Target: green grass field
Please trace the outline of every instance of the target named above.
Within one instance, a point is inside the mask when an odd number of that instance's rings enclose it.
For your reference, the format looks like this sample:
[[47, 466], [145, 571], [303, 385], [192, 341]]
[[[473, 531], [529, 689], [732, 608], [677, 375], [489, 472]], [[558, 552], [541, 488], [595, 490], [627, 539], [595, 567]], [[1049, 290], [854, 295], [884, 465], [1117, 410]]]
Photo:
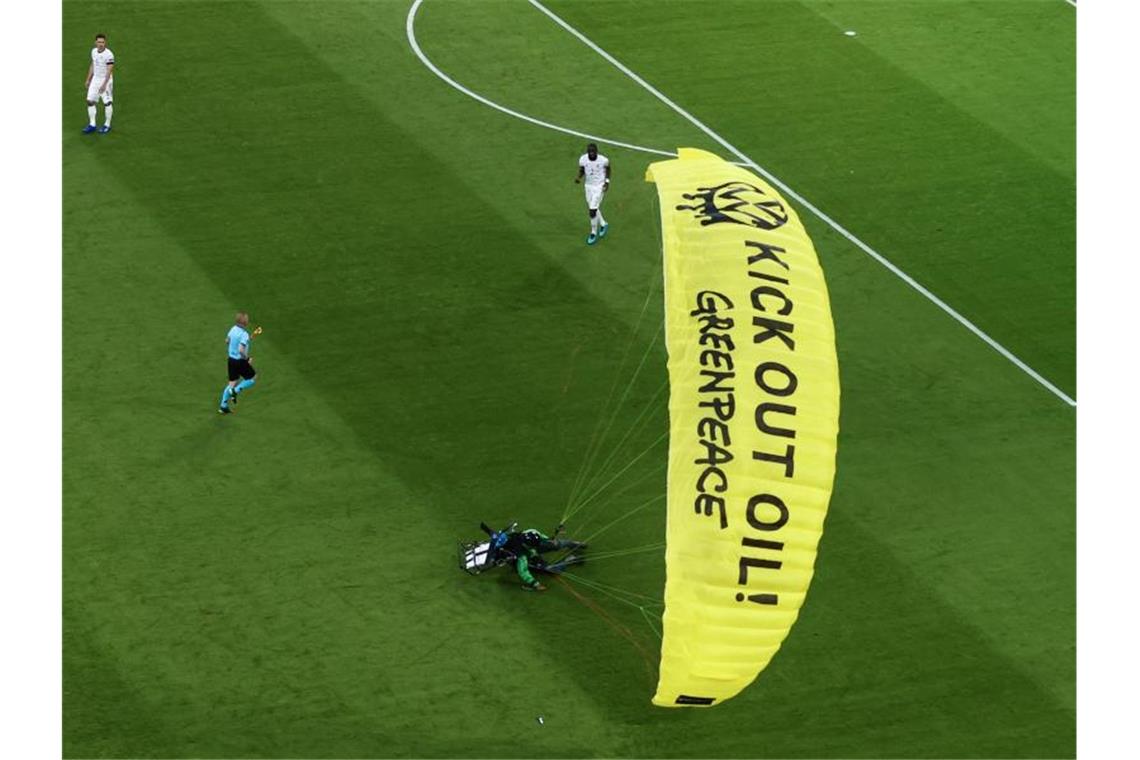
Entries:
[[[65, 2], [63, 6], [64, 374], [64, 755], [71, 757], [1075, 757], [1075, 410], [802, 207], [828, 280], [837, 333], [843, 397], [836, 485], [811, 591], [801, 617], [771, 666], [739, 697], [707, 711], [651, 707], [664, 568], [661, 549], [599, 559], [545, 594], [525, 594], [506, 570], [472, 579], [455, 568], [455, 541], [477, 537], [479, 521], [552, 527], [563, 513], [613, 384], [630, 380], [637, 357], [646, 356], [597, 464], [633, 429], [606, 469], [592, 467], [595, 487], [648, 450], [568, 523], [572, 533], [597, 535], [596, 553], [656, 546], [664, 539], [663, 506], [628, 512], [664, 490], [664, 421], [659, 234], [653, 187], [642, 180], [650, 154], [604, 145], [616, 177], [605, 206], [611, 235], [591, 249], [580, 187], [571, 183], [585, 140], [516, 120], [451, 89], [414, 56], [404, 30], [411, 2]], [[550, 8], [960, 312], [1065, 393], [1075, 398], [1075, 10], [1063, 1], [549, 2]], [[525, 1], [427, 2], [414, 23], [423, 53], [458, 82], [503, 105], [562, 126], [662, 150], [685, 146], [727, 152]], [[214, 413], [224, 378], [221, 341], [238, 308], [266, 327], [253, 348], [260, 381], [228, 419]], [[116, 53], [114, 132], [83, 136], [82, 83], [97, 30]]]

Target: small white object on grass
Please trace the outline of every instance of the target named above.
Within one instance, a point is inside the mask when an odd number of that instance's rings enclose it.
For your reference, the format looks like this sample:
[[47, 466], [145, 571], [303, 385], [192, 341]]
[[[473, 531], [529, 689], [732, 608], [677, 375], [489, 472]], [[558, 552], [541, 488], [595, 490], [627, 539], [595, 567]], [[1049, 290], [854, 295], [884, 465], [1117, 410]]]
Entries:
[[852, 30], [848, 30], [843, 33], [847, 36], [852, 37], [856, 36], [856, 32]]
[[537, 722], [541, 725], [545, 724], [544, 723], [544, 717], [540, 715], [540, 716], [537, 717]]

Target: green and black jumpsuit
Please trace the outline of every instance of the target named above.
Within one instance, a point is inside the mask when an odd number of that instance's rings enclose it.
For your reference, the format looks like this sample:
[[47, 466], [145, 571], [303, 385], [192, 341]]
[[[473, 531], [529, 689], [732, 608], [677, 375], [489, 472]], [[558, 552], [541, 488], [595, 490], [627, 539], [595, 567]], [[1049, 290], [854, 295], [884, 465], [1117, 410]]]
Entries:
[[529, 529], [509, 535], [506, 546], [516, 556], [516, 571], [525, 586], [534, 589], [540, 584], [531, 572], [531, 568], [540, 569], [546, 567], [545, 561], [541, 555], [545, 552], [578, 548], [583, 545], [579, 542], [563, 539], [553, 539], [536, 529]]

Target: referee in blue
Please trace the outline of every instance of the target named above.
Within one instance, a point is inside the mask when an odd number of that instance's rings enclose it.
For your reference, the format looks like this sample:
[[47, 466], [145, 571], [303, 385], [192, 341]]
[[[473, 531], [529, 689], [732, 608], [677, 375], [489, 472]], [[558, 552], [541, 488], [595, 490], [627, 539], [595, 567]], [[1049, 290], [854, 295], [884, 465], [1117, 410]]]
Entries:
[[235, 324], [229, 331], [226, 338], [228, 361], [228, 382], [223, 390], [218, 411], [221, 414], [230, 414], [237, 403], [239, 394], [254, 385], [256, 373], [250, 361], [249, 350], [251, 336], [248, 330], [249, 316], [246, 312], [238, 312], [235, 317]]

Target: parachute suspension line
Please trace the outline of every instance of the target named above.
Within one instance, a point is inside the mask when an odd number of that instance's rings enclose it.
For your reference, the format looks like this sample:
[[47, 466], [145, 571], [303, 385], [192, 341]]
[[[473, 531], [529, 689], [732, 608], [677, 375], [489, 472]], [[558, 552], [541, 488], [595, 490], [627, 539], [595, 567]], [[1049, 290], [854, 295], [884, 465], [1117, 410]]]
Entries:
[[598, 603], [575, 590], [570, 582], [560, 574], [555, 580], [561, 583], [568, 592], [632, 645], [640, 655], [645, 665], [647, 679], [652, 684], [656, 659], [641, 642], [640, 637], [636, 637], [628, 627], [619, 622]]
[[582, 585], [610, 596], [618, 601], [637, 607], [664, 607], [664, 600], [600, 582], [570, 573], [561, 574]]
[[599, 411], [597, 420], [591, 440], [583, 457], [582, 463], [571, 489], [561, 522], [565, 522], [569, 515], [570, 508], [579, 492], [593, 456], [598, 433], [601, 428], [605, 415], [619, 382], [626, 360], [640, 330], [640, 326], [649, 304], [654, 291], [655, 272], [651, 271], [651, 275], [647, 284], [647, 292], [636, 322], [626, 345], [607, 398]]
[[[604, 513], [601, 507], [628, 492], [635, 490], [646, 480], [651, 477], [663, 474], [667, 466], [663, 464], [653, 470], [644, 474], [636, 480], [615, 493], [602, 500], [591, 509], [589, 516], [575, 527], [575, 532], [581, 535], [589, 523], [597, 516]], [[590, 554], [588, 559], [592, 560], [624, 554], [626, 550], [616, 549], [603, 552]], [[576, 552], [575, 548], [565, 549], [554, 564], [558, 564]], [[642, 546], [634, 548], [639, 551], [643, 550]], [[655, 546], [665, 547], [663, 543]]]
[[658, 437], [658, 438], [589, 496], [574, 507], [570, 514], [577, 512], [588, 504], [601, 493], [611, 484], [637, 462], [656, 447], [660, 442], [668, 437], [669, 431], [667, 430]]
[[[643, 367], [663, 331], [664, 321], [646, 348], [633, 375], [627, 384], [610, 417], [600, 438], [589, 459], [585, 472], [589, 472], [602, 448], [606, 439]], [[574, 500], [572, 496], [571, 505], [565, 517], [567, 518], [576, 512], [579, 507], [574, 506]], [[581, 491], [587, 490], [594, 477], [584, 482], [581, 489], [577, 495], [581, 496]]]
[[582, 463], [571, 490], [562, 520], [564, 522], [568, 514], [570, 507], [584, 485], [584, 480], [593, 458], [596, 454], [596, 446], [600, 446], [601, 442], [597, 435], [602, 428], [603, 421], [621, 377], [623, 368], [638, 334], [654, 289], [652, 278], [647, 284], [646, 298], [643, 303], [638, 317], [625, 348], [606, 399], [599, 411], [598, 416], [590, 442], [584, 455]]
[[[660, 407], [654, 406], [657, 399], [669, 386], [668, 376], [650, 399], [595, 474], [591, 476], [577, 495], [593, 486], [595, 482], [608, 474], [608, 468], [630, 437], [643, 431], [655, 417], [658, 409], [668, 410], [667, 403]], [[615, 408], [609, 424], [599, 443], [599, 449], [622, 406], [622, 402], [629, 393], [657, 339], [664, 330], [664, 317], [657, 334], [647, 348], [634, 374], [623, 393], [622, 399]], [[646, 452], [637, 457], [589, 497], [579, 503], [571, 502], [562, 521], [577, 513], [612, 482], [617, 476], [622, 474]], [[634, 482], [630, 487], [625, 488], [599, 503], [580, 527], [585, 527], [597, 512], [597, 507], [602, 506], [630, 490], [648, 477], [660, 472], [666, 467], [663, 465]], [[659, 249], [664, 256], [664, 247], [661, 227], [653, 225], [654, 233]], [[654, 194], [649, 201], [652, 213], [659, 211], [659, 200]], [[647, 294], [647, 303], [653, 292], [652, 287]], [[663, 277], [664, 268], [660, 269]], [[645, 303], [641, 312], [644, 314]], [[649, 447], [656, 445], [657, 441]]]
[[640, 610], [650, 628], [659, 640], [663, 640], [663, 636], [657, 625], [651, 616], [643, 606]]
[[[635, 490], [646, 480], [655, 476], [660, 476], [665, 472], [667, 463], [662, 463], [661, 465], [646, 473], [621, 489], [605, 498], [591, 509], [588, 518], [576, 525], [575, 532], [581, 535], [589, 523], [597, 516], [606, 512], [601, 507], [627, 493]], [[634, 547], [633, 551], [618, 549], [597, 553], [591, 552], [588, 558], [592, 560], [624, 555], [627, 551], [634, 553], [664, 547], [665, 543], [660, 543], [645, 547]], [[553, 564], [557, 564], [575, 553], [576, 549], [570, 548], [565, 550]], [[619, 517], [620, 520], [640, 508], [635, 506], [629, 513], [624, 514]]]
[[617, 523], [642, 510], [658, 501], [665, 499], [666, 493], [661, 493], [616, 518], [589, 536], [584, 541], [588, 543]]
[[603, 508], [625, 494], [634, 490], [648, 479], [665, 473], [668, 463], [665, 462], [648, 471], [628, 485], [602, 499], [591, 508], [590, 513], [577, 527], [577, 531], [581, 533], [594, 517], [605, 512]]
[[[559, 578], [569, 587], [566, 581], [566, 575], [574, 582], [638, 610], [654, 635], [661, 641], [662, 636], [654, 621], [651, 611], [664, 610], [664, 602], [661, 600], [592, 581], [579, 576], [563, 573]], [[645, 601], [640, 603], [624, 597], [628, 596]]]
[[[614, 549], [596, 553], [592, 552], [588, 555], [588, 560], [603, 559], [612, 556], [621, 556], [628, 552], [632, 554], [656, 548], [663, 548], [665, 544], [659, 543], [654, 545], [633, 547], [633, 549]], [[649, 472], [611, 497], [602, 501], [604, 503], [635, 489], [649, 477], [661, 474], [666, 467], [662, 466], [653, 471]], [[585, 528], [596, 515], [603, 513], [596, 509], [581, 523], [576, 525], [575, 532], [581, 535]], [[575, 553], [577, 549], [571, 548], [564, 550], [552, 564], [556, 565]]]
[[596, 553], [591, 553], [588, 557], [589, 562], [592, 563], [602, 559], [607, 559], [623, 557], [639, 554], [647, 553], [661, 550], [665, 548], [665, 543], [661, 542], [658, 543], [623, 549], [612, 550]]
[[[666, 378], [650, 400], [630, 426], [628, 430], [607, 458], [600, 467], [595, 475], [591, 477], [586, 486], [587, 489], [593, 486], [594, 482], [607, 474], [608, 468], [630, 436], [643, 430], [653, 419], [657, 411], [663, 408], [667, 409], [667, 403], [664, 407], [655, 405], [658, 397], [668, 388], [668, 379]], [[653, 414], [646, 418], [646, 414], [652, 410]]]

